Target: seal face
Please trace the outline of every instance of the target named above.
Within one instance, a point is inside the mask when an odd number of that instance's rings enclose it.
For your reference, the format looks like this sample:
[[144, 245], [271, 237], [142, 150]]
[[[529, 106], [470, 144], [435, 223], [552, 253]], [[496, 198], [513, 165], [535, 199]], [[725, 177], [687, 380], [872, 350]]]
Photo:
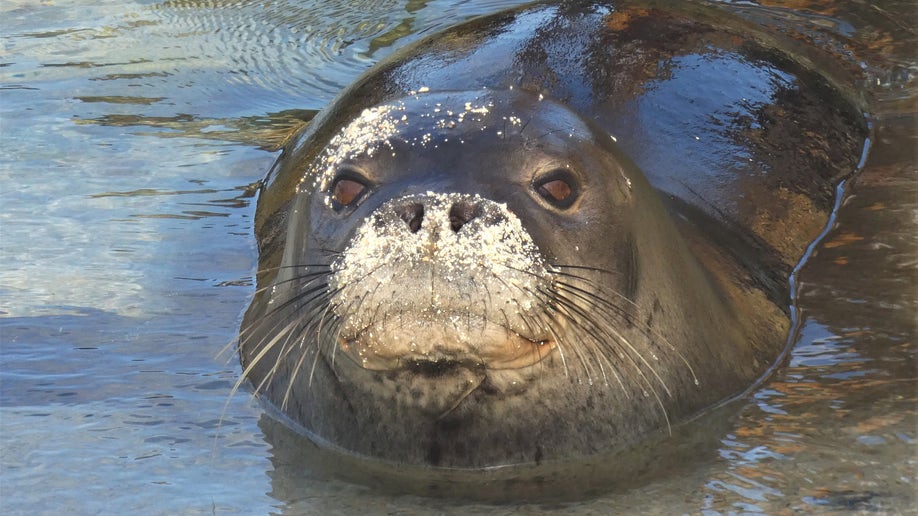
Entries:
[[[808, 114], [779, 131], [741, 130], [751, 112], [763, 107], [728, 97], [708, 130], [718, 132], [708, 153], [687, 154], [679, 167], [644, 174], [628, 156], [647, 157], [689, 147], [698, 134], [669, 131], [635, 145], [636, 135], [659, 124], [640, 122], [648, 105], [638, 102], [679, 78], [679, 70], [658, 64], [677, 60], [718, 68], [741, 36], [668, 13], [616, 10], [586, 5], [578, 12], [540, 5], [480, 20], [403, 51], [356, 82], [286, 147], [260, 193], [256, 224], [260, 256], [258, 288], [239, 333], [243, 373], [258, 394], [314, 440], [357, 455], [404, 464], [458, 468], [482, 468], [568, 459], [625, 447], [654, 436], [749, 387], [780, 355], [787, 330], [785, 249], [774, 249], [756, 224], [763, 213], [749, 206], [703, 202], [779, 190], [772, 185], [801, 184], [797, 194], [817, 204], [826, 186], [821, 180], [784, 180], [780, 164], [786, 152], [814, 170], [855, 148], [825, 147], [821, 141], [784, 151], [776, 137], [813, 135], [816, 127], [853, 135], [862, 129], [837, 106], [822, 110], [798, 68], [780, 69], [760, 57], [731, 61], [727, 71], [733, 82], [743, 66], [752, 68], [744, 95], [756, 88], [780, 88], [775, 110]], [[711, 156], [737, 152], [761, 166], [755, 173], [712, 171]], [[656, 39], [669, 31], [683, 42], [678, 49], [656, 47], [636, 30], [645, 22]], [[765, 198], [770, 224], [781, 220], [776, 204]], [[673, 183], [695, 196], [680, 196]], [[840, 147], [856, 138], [832, 140]]]

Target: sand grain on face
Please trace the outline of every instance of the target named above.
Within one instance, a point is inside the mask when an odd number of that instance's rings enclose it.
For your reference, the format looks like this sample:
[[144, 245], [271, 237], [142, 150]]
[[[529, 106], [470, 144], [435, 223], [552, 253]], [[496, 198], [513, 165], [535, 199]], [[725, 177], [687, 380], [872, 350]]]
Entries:
[[[343, 128], [331, 139], [322, 153], [301, 180], [301, 184], [311, 180], [313, 189], [326, 190], [334, 179], [341, 164], [362, 156], [372, 158], [383, 148], [394, 149], [390, 141], [394, 138], [400, 138], [410, 146], [435, 146], [442, 141], [449, 141], [450, 130], [461, 130], [469, 124], [475, 124], [478, 130], [488, 129], [494, 105], [491, 101], [482, 102], [476, 98], [455, 109], [444, 107], [444, 103], [420, 94], [413, 97], [409, 107], [404, 100], [365, 109], [356, 118]], [[502, 116], [500, 122], [517, 126], [522, 125], [518, 116]], [[422, 88], [417, 93], [425, 93], [426, 89]]]

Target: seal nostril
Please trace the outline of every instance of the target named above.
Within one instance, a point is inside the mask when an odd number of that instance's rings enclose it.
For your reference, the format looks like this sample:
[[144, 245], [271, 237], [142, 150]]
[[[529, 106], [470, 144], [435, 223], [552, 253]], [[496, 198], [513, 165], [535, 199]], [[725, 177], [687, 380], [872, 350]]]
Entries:
[[458, 201], [451, 206], [449, 213], [450, 226], [453, 232], [457, 232], [467, 223], [480, 215], [481, 209], [479, 205], [463, 201]]
[[417, 203], [409, 203], [395, 207], [395, 211], [400, 218], [407, 223], [409, 230], [413, 233], [417, 233], [421, 227], [424, 214], [424, 208], [423, 204]]

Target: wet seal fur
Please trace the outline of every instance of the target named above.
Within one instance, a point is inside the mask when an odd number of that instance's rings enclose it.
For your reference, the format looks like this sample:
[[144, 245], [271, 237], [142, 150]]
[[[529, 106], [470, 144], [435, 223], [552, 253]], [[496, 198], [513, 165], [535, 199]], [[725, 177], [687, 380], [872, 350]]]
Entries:
[[825, 222], [838, 177], [853, 172], [866, 132], [856, 103], [843, 94], [844, 80], [745, 23], [713, 7], [658, 8], [653, 3], [580, 3], [530, 6], [469, 22], [406, 48], [372, 69], [343, 93], [286, 146], [260, 192], [255, 224], [260, 256], [257, 291], [240, 330], [240, 357], [254, 391], [292, 425], [326, 447], [395, 464], [470, 469], [574, 460], [670, 434], [673, 427], [744, 391], [770, 369], [784, 348], [789, 327], [787, 282], [790, 269]]

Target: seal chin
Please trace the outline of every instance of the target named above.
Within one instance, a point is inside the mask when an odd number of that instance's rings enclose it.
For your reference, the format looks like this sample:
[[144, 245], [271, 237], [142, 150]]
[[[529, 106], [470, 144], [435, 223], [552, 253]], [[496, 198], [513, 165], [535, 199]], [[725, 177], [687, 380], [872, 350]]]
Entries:
[[416, 319], [380, 325], [365, 329], [350, 337], [339, 337], [338, 342], [339, 349], [363, 369], [375, 371], [396, 371], [409, 370], [437, 375], [448, 369], [459, 367], [475, 370], [504, 370], [523, 369], [536, 365], [554, 353], [557, 346], [555, 341], [547, 336], [530, 336], [490, 321], [480, 320], [474, 325], [465, 320], [461, 326], [455, 323], [463, 317], [456, 316], [437, 321]]

